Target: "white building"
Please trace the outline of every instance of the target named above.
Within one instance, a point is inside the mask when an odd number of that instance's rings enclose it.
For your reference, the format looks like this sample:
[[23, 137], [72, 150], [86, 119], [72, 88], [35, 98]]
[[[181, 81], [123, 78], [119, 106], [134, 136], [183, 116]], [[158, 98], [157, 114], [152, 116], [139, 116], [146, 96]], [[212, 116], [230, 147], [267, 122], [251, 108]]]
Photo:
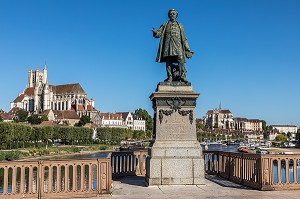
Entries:
[[134, 118], [133, 125], [133, 130], [138, 130], [145, 131], [146, 129], [145, 128], [146, 124], [145, 126], [145, 120], [144, 120], [141, 118], [136, 118], [135, 120]]
[[262, 121], [257, 119], [238, 118], [234, 118], [234, 123], [236, 131], [237, 130], [239, 130], [243, 132], [262, 132]]
[[100, 113], [100, 121], [98, 126], [105, 127], [122, 128], [126, 128], [134, 130], [141, 130], [145, 131], [145, 120], [143, 120], [140, 118], [134, 119], [133, 115], [129, 112], [119, 112], [115, 113]]
[[285, 133], [286, 134], [291, 133], [291, 138], [289, 139], [294, 140], [296, 139], [296, 134], [298, 129], [297, 126], [291, 125], [271, 125], [271, 128], [273, 132]]
[[123, 124], [123, 120], [122, 115], [115, 113], [100, 113], [100, 127], [104, 127], [121, 128], [126, 128], [128, 127]]
[[288, 132], [293, 133], [297, 133], [297, 128], [298, 130], [297, 126], [291, 125], [271, 125], [272, 130], [276, 130], [281, 133], [285, 133], [287, 134]]

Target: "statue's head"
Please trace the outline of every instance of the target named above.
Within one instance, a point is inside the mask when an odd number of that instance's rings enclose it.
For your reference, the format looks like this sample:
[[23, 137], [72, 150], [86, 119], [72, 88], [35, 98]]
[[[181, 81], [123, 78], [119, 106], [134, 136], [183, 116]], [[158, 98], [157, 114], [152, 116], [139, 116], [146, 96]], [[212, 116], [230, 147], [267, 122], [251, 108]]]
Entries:
[[174, 9], [172, 9], [168, 11], [168, 16], [170, 20], [175, 20], [178, 16], [178, 12]]

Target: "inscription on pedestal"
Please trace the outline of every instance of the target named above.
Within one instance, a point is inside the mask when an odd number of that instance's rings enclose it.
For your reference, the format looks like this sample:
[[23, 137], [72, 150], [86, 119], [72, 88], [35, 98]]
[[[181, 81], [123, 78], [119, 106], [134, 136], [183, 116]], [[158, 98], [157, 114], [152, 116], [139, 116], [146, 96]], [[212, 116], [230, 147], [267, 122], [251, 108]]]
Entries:
[[[183, 139], [189, 139], [194, 138], [193, 133], [191, 133], [194, 129], [194, 125], [191, 124], [194, 123], [190, 121], [190, 117], [186, 116], [182, 116], [179, 112], [181, 111], [187, 113], [191, 113], [193, 116], [193, 111], [191, 110], [179, 110], [175, 112], [174, 109], [172, 113], [172, 114], [162, 116], [160, 121], [160, 125], [158, 127], [159, 134], [158, 137], [160, 139], [174, 139], [178, 140]], [[160, 113], [164, 112], [164, 110], [159, 110]]]

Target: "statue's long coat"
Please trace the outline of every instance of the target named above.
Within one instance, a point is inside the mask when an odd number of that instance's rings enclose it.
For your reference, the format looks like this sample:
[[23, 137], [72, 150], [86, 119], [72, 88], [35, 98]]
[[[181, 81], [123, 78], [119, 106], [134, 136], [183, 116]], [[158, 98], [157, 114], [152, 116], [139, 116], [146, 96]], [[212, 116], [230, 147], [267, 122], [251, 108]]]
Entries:
[[[158, 51], [157, 55], [156, 62], [166, 62], [165, 57], [164, 59], [163, 54], [164, 36], [167, 25], [169, 21], [161, 25], [159, 29], [157, 30], [157, 34], [153, 37], [160, 38], [160, 42]], [[185, 51], [190, 49], [184, 31], [183, 25], [181, 23], [177, 22], [179, 26], [180, 31], [181, 39], [182, 48], [184, 52], [183, 51], [184, 62], [186, 59]]]

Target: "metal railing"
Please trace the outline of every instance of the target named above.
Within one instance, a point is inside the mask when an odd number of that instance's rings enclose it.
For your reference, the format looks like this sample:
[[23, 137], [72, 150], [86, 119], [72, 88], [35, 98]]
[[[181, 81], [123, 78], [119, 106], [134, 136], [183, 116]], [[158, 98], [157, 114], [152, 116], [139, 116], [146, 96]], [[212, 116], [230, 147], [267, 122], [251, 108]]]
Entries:
[[110, 194], [111, 192], [111, 185], [112, 181], [110, 156], [109, 158], [98, 159], [74, 160], [52, 160], [34, 161], [26, 162], [28, 161], [0, 162], [0, 198], [56, 198], [85, 197], [93, 197]]
[[207, 174], [216, 175], [235, 182], [260, 190], [272, 190], [295, 189], [300, 189], [300, 154], [250, 154], [229, 152], [213, 151], [203, 151], [203, 153], [205, 164], [205, 170]]

